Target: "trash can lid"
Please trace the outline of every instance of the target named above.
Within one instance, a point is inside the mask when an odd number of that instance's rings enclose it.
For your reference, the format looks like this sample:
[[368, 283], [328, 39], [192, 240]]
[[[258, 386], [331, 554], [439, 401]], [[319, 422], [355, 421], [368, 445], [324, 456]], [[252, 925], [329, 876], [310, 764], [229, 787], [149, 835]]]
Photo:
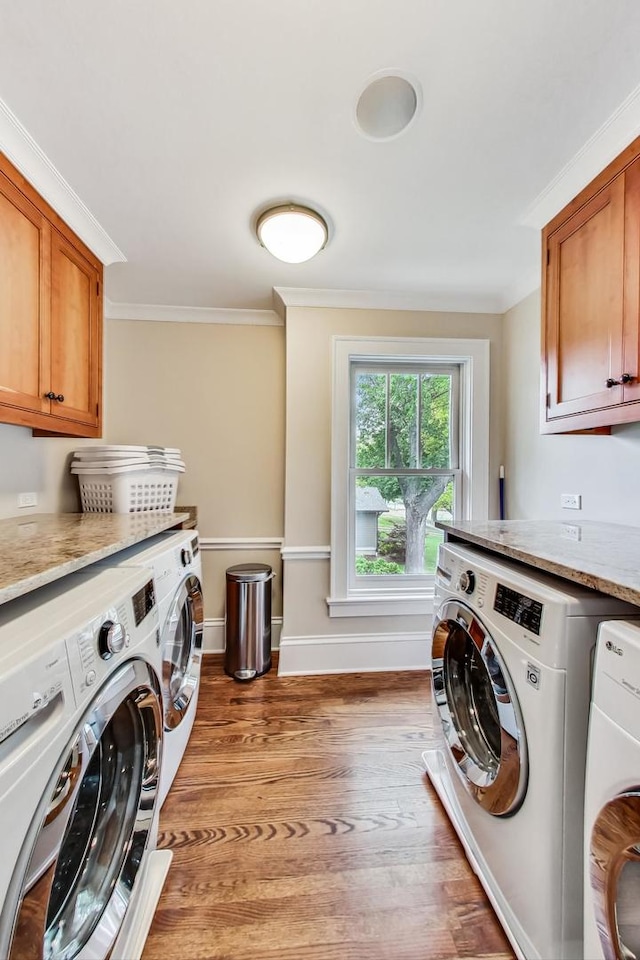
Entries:
[[247, 563], [231, 566], [226, 571], [227, 579], [238, 581], [261, 581], [268, 580], [272, 574], [272, 569], [268, 564], [254, 563]]

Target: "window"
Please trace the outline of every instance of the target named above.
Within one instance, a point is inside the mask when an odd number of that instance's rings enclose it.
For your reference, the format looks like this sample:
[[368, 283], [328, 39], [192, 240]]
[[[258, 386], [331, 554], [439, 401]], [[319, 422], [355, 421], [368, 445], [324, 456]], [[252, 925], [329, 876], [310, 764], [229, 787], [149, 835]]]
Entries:
[[488, 412], [488, 341], [390, 339], [368, 340], [335, 338], [334, 355], [331, 593], [328, 603], [331, 617], [430, 612], [438, 545], [444, 534], [434, 526], [436, 519], [487, 518]]
[[455, 503], [459, 498], [461, 475], [459, 468], [459, 367], [439, 365], [432, 362], [410, 365], [391, 363], [373, 365], [355, 361], [351, 366], [351, 416], [349, 506], [350, 521], [354, 526], [353, 549], [350, 553], [350, 584], [351, 588], [383, 586], [389, 577], [404, 579], [403, 586], [415, 586], [434, 574], [438, 544], [444, 535], [433, 525], [439, 514], [448, 519], [460, 515]]

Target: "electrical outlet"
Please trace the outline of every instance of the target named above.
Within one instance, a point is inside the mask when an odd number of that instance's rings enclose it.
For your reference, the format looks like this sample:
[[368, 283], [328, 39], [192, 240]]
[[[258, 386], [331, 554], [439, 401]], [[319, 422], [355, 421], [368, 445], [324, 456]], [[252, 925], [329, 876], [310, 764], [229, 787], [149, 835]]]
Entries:
[[37, 493], [33, 492], [34, 493], [28, 492], [30, 493], [22, 493], [18, 494], [18, 507], [20, 508], [33, 507], [37, 506], [38, 501], [38, 497]]
[[561, 529], [561, 536], [566, 539], [575, 541], [579, 541], [582, 539], [581, 528], [580, 526], [569, 524], [562, 524]]
[[561, 494], [561, 508], [580, 510], [581, 508], [581, 495], [577, 494]]

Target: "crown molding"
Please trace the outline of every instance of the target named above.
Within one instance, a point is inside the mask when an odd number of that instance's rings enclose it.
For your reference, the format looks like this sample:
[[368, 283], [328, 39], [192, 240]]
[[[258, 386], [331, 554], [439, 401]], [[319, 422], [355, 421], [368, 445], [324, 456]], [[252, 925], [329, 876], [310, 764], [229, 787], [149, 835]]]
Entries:
[[612, 161], [640, 132], [640, 84], [631, 93], [538, 196], [519, 222], [523, 225], [541, 229]]
[[125, 256], [43, 151], [6, 104], [0, 99], [0, 149], [20, 172], [99, 259], [104, 265], [127, 260]]
[[248, 310], [229, 308], [198, 307], [154, 304], [143, 304], [115, 302], [105, 297], [104, 310], [106, 318], [118, 320], [132, 320], [162, 322], [198, 323], [271, 326], [283, 326], [284, 321], [272, 310]]
[[273, 287], [275, 309], [279, 310], [279, 302], [286, 308], [297, 307], [313, 307], [339, 309], [358, 309], [424, 312], [428, 311], [472, 313], [501, 313], [503, 309], [503, 301], [500, 292], [466, 290], [427, 290], [419, 292], [346, 290], [303, 288]]

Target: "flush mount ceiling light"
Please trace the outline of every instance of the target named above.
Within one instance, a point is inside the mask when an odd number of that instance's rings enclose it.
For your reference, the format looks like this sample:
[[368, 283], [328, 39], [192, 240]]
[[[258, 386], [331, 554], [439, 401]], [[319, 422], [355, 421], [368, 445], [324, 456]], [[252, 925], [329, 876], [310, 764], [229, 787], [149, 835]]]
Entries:
[[295, 204], [282, 204], [265, 210], [259, 217], [256, 224], [256, 233], [259, 241], [275, 258], [288, 263], [299, 263], [307, 261], [317, 254], [326, 245], [328, 238], [328, 229], [326, 221], [319, 213], [307, 207]]

